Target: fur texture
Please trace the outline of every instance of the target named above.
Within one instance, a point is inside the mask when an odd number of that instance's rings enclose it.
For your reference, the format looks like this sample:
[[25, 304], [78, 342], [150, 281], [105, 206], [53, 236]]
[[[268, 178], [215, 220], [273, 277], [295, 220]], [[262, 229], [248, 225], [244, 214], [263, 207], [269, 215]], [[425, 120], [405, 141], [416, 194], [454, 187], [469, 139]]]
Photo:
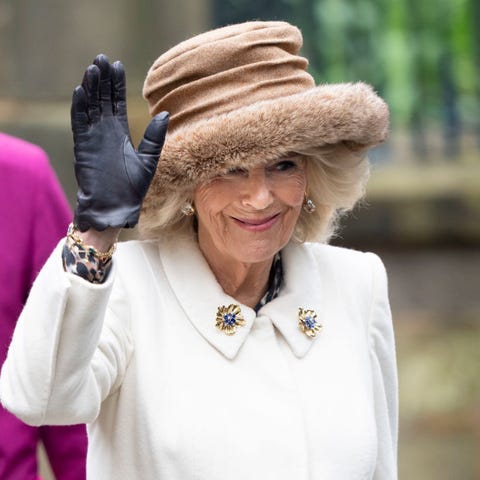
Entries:
[[[363, 83], [320, 86], [306, 92], [275, 100], [260, 102], [177, 130], [167, 137], [154, 179], [146, 198], [146, 207], [154, 202], [154, 198], [164, 195], [172, 188], [191, 188], [196, 184], [223, 173], [233, 166], [250, 167], [282, 156], [290, 152], [301, 151], [308, 147], [340, 144], [349, 146], [353, 150], [365, 150], [383, 141], [387, 136], [389, 115], [387, 105], [373, 91], [371, 87]], [[338, 161], [343, 161], [340, 154]]]

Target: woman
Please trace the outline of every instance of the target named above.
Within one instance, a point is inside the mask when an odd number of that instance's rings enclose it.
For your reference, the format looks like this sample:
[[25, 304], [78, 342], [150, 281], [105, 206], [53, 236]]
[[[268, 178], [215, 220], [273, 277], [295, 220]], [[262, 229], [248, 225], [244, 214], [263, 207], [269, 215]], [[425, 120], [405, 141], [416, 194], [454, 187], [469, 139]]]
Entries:
[[[388, 126], [388, 109], [366, 84], [317, 86], [306, 72], [307, 61], [297, 55], [301, 45], [300, 31], [285, 22], [251, 22], [215, 30], [185, 41], [161, 56], [148, 72], [143, 91], [154, 117], [137, 152], [130, 143], [126, 118], [124, 68], [100, 55], [87, 70], [82, 85], [75, 90], [72, 105], [76, 173], [79, 186], [74, 224], [43, 269], [21, 317], [1, 379], [1, 399], [5, 406], [31, 424], [89, 422], [88, 474], [90, 478], [241, 479], [396, 479], [397, 404], [394, 343], [383, 266], [376, 256], [325, 245], [339, 212], [351, 207], [362, 194], [368, 171], [365, 150], [385, 139]], [[134, 226], [138, 220], [144, 240], [121, 243], [112, 254], [120, 228]], [[168, 119], [163, 110], [170, 112], [169, 131], [157, 165]]]
[[[3, 364], [16, 323], [34, 279], [52, 250], [64, 233], [73, 215], [45, 151], [38, 146], [0, 131], [0, 215], [3, 233], [0, 238], [0, 364]], [[74, 425], [66, 427], [49, 426], [35, 427], [26, 425], [0, 406], [0, 480], [38, 480], [37, 450], [38, 442], [42, 442], [50, 464], [57, 478], [64, 480], [84, 480], [87, 445], [85, 425]]]

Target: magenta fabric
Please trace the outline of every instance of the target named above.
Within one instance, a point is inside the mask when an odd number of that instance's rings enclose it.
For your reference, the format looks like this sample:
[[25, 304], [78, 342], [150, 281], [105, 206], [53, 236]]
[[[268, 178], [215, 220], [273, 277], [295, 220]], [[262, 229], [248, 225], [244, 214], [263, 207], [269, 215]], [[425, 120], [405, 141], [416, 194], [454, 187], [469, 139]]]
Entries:
[[[38, 272], [60, 238], [64, 236], [72, 215], [71, 211], [46, 154], [40, 147], [0, 132], [0, 364], [3, 364], [15, 325], [32, 283]], [[0, 480], [38, 480], [36, 453], [38, 440], [43, 442], [57, 480], [84, 480], [87, 442], [85, 425], [29, 427], [0, 407]]]

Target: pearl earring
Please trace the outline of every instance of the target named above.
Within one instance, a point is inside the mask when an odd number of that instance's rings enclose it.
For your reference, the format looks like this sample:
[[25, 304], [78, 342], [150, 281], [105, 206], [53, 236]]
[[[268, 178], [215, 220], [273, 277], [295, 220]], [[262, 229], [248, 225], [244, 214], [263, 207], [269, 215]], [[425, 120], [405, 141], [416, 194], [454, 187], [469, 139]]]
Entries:
[[186, 216], [190, 216], [194, 215], [195, 211], [194, 207], [193, 206], [190, 202], [186, 202], [180, 209], [181, 212]]
[[305, 199], [303, 205], [303, 209], [306, 213], [310, 214], [312, 213], [316, 210], [316, 206], [313, 201], [309, 198], [305, 196]]

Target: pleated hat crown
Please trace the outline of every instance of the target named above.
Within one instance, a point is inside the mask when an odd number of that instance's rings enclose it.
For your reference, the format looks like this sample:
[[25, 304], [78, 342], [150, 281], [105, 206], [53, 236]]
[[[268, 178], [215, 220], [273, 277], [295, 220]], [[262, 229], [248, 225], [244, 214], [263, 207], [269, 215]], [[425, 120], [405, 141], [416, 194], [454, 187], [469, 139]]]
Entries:
[[[388, 107], [370, 86], [360, 82], [317, 86], [307, 70], [308, 61], [298, 54], [302, 45], [302, 36], [299, 29], [285, 22], [263, 22], [257, 21], [233, 25], [209, 31], [182, 42], [159, 57], [149, 70], [144, 85], [143, 93], [152, 116], [166, 109], [170, 114], [170, 124], [161, 157], [143, 206], [143, 215], [155, 210], [174, 189], [191, 189], [198, 183], [224, 173], [231, 167], [249, 168], [293, 152], [303, 152], [307, 147], [346, 145], [360, 152], [385, 140], [388, 129]], [[342, 161], [340, 148], [338, 162]]]
[[144, 96], [147, 99], [152, 116], [164, 110], [170, 112], [170, 122], [169, 131], [174, 132], [179, 126], [191, 124], [253, 104], [259, 101], [274, 99], [298, 93], [314, 86], [314, 80], [306, 71], [308, 60], [297, 55], [302, 45], [302, 36], [298, 28], [284, 22], [248, 22], [207, 32], [181, 43], [158, 58], [151, 68], [145, 81]]

